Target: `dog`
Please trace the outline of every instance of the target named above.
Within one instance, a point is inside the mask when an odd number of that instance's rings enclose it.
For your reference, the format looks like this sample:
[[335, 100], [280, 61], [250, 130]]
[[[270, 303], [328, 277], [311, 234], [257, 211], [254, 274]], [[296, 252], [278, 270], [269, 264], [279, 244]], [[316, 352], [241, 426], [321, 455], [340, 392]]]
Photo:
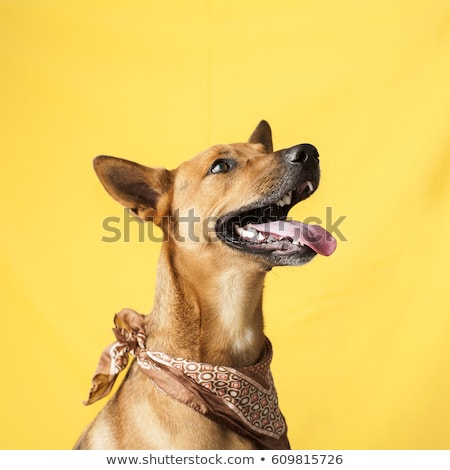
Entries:
[[290, 449], [286, 423], [280, 411], [270, 370], [271, 346], [263, 331], [262, 295], [265, 276], [274, 266], [298, 266], [309, 262], [318, 254], [328, 256], [336, 249], [336, 240], [321, 227], [288, 220], [288, 212], [293, 206], [311, 196], [320, 184], [319, 153], [313, 145], [302, 144], [274, 152], [271, 129], [267, 121], [260, 121], [247, 143], [213, 146], [173, 170], [149, 167], [115, 157], [101, 156], [94, 158], [94, 169], [107, 192], [142, 221], [150, 221], [162, 228], [164, 235], [157, 272], [156, 291], [152, 313], [146, 317], [126, 308], [116, 316], [116, 342], [104, 352], [95, 376], [88, 404], [108, 394], [119, 371], [124, 368], [130, 353], [135, 356], [122, 384], [75, 444], [76, 449]]

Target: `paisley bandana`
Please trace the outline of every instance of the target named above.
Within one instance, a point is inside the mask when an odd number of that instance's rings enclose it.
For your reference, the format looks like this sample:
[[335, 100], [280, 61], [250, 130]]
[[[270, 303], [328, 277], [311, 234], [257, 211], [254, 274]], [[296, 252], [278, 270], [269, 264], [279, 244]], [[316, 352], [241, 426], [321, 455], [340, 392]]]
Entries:
[[92, 381], [92, 387], [86, 405], [91, 404], [107, 395], [111, 390], [118, 375], [127, 366], [129, 354], [136, 357], [137, 362], [141, 369], [161, 392], [186, 405], [210, 419], [228, 427], [255, 442], [260, 449], [290, 449], [285, 420], [278, 406], [278, 400], [270, 368], [272, 357], [272, 345], [266, 337], [264, 353], [258, 363], [253, 366], [238, 368], [219, 366], [191, 361], [183, 358], [174, 358], [164, 353], [146, 349], [145, 317], [130, 309], [124, 309], [115, 316], [114, 321], [116, 326], [113, 330], [117, 340], [103, 351]]

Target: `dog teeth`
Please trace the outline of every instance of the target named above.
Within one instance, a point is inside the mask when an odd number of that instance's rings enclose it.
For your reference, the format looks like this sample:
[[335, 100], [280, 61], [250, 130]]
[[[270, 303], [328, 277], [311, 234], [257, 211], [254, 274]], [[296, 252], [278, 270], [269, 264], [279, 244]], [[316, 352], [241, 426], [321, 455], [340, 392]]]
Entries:
[[253, 228], [245, 229], [241, 227], [236, 224], [234, 227], [235, 232], [242, 238], [253, 242], [259, 242], [259, 243], [267, 241], [266, 237], [260, 232]]
[[242, 236], [242, 231], [243, 233], [244, 229], [236, 224], [235, 226], [234, 224], [234, 229], [236, 233], [240, 236]]
[[291, 203], [292, 199], [292, 192], [294, 191], [290, 191], [282, 197], [277, 201], [276, 200], [276, 205], [280, 207], [282, 207]]
[[253, 239], [261, 235], [258, 231], [252, 228], [251, 228], [247, 230], [237, 225], [235, 225], [235, 230], [240, 237], [248, 239]]
[[251, 227], [247, 229], [235, 224], [234, 227], [235, 232], [243, 239], [255, 243], [272, 243], [280, 241], [287, 241], [295, 245], [300, 246], [304, 246], [303, 242], [299, 240], [292, 240], [291, 238], [279, 237], [275, 236], [272, 234], [264, 234]]
[[260, 242], [265, 240], [265, 238], [263, 234], [259, 232], [258, 231], [257, 241], [259, 241]]
[[311, 194], [314, 190], [314, 187], [311, 181], [307, 181], [306, 185], [308, 188]]

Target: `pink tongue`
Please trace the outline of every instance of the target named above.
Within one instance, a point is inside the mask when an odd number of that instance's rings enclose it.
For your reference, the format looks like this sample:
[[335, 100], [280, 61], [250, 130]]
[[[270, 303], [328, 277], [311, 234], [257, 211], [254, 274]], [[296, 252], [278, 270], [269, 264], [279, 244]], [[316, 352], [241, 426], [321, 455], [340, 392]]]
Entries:
[[289, 237], [294, 241], [300, 242], [314, 250], [316, 253], [327, 256], [331, 255], [335, 251], [337, 243], [335, 238], [332, 235], [319, 225], [310, 225], [305, 223], [294, 221], [275, 221], [262, 224], [248, 224], [244, 229], [252, 228], [260, 232], [275, 235], [279, 237], [285, 238]]

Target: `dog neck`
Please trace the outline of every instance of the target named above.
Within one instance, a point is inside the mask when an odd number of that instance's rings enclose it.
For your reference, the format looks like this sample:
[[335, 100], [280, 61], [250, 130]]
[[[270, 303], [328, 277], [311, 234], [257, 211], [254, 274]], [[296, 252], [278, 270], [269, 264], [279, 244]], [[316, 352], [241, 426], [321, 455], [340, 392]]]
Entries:
[[208, 260], [207, 254], [192, 264], [192, 256], [184, 257], [181, 252], [174, 256], [168, 243], [163, 245], [158, 267], [156, 294], [152, 313], [149, 317], [147, 347], [165, 352], [176, 357], [185, 357], [195, 361], [234, 367], [243, 367], [255, 364], [259, 359], [264, 347], [262, 307], [262, 294], [265, 272], [255, 265], [252, 269], [243, 270], [241, 266], [227, 265], [226, 260]]

